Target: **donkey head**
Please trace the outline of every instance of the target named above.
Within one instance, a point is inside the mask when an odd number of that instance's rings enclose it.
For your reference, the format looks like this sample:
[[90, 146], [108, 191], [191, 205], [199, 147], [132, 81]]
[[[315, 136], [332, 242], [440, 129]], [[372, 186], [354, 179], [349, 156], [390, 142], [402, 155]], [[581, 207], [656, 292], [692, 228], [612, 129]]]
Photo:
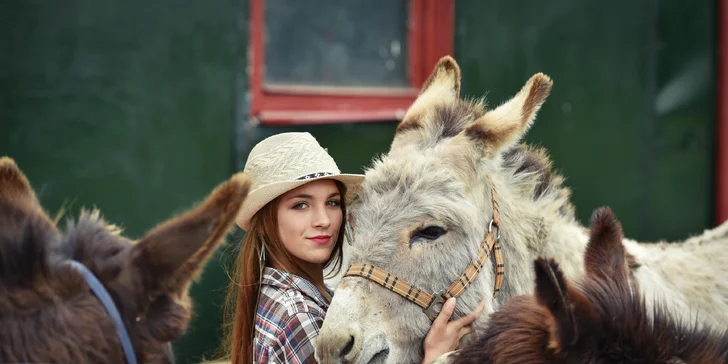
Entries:
[[249, 189], [249, 183], [245, 176], [238, 174], [217, 188], [200, 206], [149, 231], [137, 242], [124, 238], [115, 227], [105, 224], [98, 211], [82, 212], [77, 222], [69, 222], [65, 233], [60, 232], [43, 210], [28, 181], [12, 160], [0, 157], [0, 328], [0, 362], [26, 362], [123, 363], [124, 359], [116, 326], [79, 272], [68, 264], [69, 259], [80, 262], [96, 276], [110, 294], [128, 332], [137, 360], [146, 363], [162, 363], [172, 361], [169, 342], [185, 333], [191, 314], [191, 305], [188, 289], [231, 225]]
[[721, 337], [706, 330], [699, 330], [679, 325], [660, 305], [651, 318], [636, 283], [628, 278], [628, 264], [622, 240], [623, 236], [620, 224], [609, 208], [600, 208], [593, 213], [590, 238], [585, 255], [586, 278], [575, 285], [568, 281], [555, 261], [538, 258], [535, 262], [536, 287], [533, 295], [515, 297], [492, 316], [488, 327], [479, 338], [449, 358], [452, 363], [700, 363], [725, 362], [728, 351], [728, 333]]
[[[473, 261], [488, 229], [493, 210], [488, 176], [499, 167], [502, 152], [517, 142], [530, 126], [550, 91], [552, 81], [543, 74], [534, 75], [514, 97], [493, 110], [486, 110], [482, 102], [460, 100], [460, 69], [452, 58], [444, 57], [439, 62], [398, 127], [390, 151], [369, 169], [358, 199], [351, 206], [352, 239], [349, 251], [351, 264], [371, 264], [432, 294], [445, 289], [460, 276], [466, 266]], [[376, 362], [399, 363], [418, 362], [422, 359], [422, 342], [432, 323], [420, 307], [391, 291], [359, 277], [345, 277], [339, 284], [318, 340], [317, 354], [321, 363], [351, 362], [361, 363]], [[482, 298], [493, 296], [493, 266], [487, 262], [479, 276], [458, 300], [456, 315], [475, 309]], [[484, 311], [491, 312], [496, 304], [489, 301]]]

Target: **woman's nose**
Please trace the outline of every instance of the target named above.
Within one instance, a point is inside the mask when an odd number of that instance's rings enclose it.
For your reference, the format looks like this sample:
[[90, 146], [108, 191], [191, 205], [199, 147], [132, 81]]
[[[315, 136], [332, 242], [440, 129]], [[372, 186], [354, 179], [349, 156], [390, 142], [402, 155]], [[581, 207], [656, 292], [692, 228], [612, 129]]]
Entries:
[[317, 208], [314, 222], [314, 226], [322, 228], [326, 228], [330, 226], [331, 222], [331, 218], [329, 217], [329, 213], [325, 207], [323, 208]]

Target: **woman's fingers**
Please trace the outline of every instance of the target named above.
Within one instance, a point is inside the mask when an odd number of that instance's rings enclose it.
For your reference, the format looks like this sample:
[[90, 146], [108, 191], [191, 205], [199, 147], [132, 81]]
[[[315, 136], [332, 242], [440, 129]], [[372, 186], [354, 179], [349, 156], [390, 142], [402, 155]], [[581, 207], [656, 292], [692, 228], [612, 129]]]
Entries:
[[468, 326], [467, 326], [459, 329], [458, 334], [458, 341], [464, 336], [471, 333], [472, 332], [472, 328]]
[[456, 298], [452, 297], [445, 301], [440, 312], [433, 323], [432, 327], [442, 327], [446, 326], [450, 319], [454, 311], [456, 304]]
[[475, 311], [472, 314], [476, 316], [476, 318], [479, 317], [482, 312], [484, 308], [486, 303], [486, 299], [482, 299]]
[[469, 313], [469, 314], [462, 317], [456, 321], [461, 327], [467, 326], [479, 317], [485, 307], [486, 299], [483, 299], [473, 312]]
[[468, 326], [464, 327], [461, 327], [457, 333], [457, 338], [452, 349], [452, 350], [456, 350], [460, 343], [460, 342], [464, 336], [471, 333], [472, 332], [472, 328]]

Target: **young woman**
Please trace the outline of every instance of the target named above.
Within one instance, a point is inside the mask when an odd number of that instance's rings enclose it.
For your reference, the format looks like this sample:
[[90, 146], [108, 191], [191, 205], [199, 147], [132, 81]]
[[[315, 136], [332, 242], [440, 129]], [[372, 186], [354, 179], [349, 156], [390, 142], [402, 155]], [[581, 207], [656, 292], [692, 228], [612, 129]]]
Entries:
[[[281, 133], [265, 139], [252, 149], [244, 170], [253, 183], [236, 222], [246, 233], [236, 264], [236, 271], [229, 291], [225, 317], [233, 322], [226, 327], [226, 353], [234, 363], [315, 363], [312, 339], [317, 336], [333, 294], [324, 283], [324, 270], [330, 268], [333, 276], [341, 270], [346, 205], [354, 198], [364, 177], [360, 175], [341, 174], [335, 162], [309, 133]], [[452, 299], [444, 305], [425, 342], [425, 361], [429, 362], [438, 356], [454, 349], [462, 336], [470, 332], [468, 325], [479, 315], [482, 308], [456, 321], [448, 322], [456, 303]]]

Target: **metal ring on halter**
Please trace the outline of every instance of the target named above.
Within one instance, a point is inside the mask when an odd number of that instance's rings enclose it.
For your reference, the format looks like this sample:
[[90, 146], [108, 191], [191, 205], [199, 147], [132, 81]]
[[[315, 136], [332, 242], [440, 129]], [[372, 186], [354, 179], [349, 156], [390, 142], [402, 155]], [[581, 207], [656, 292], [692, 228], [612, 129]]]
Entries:
[[438, 315], [433, 312], [433, 306], [437, 304], [444, 304], [445, 300], [444, 296], [444, 292], [440, 292], [436, 293], [433, 297], [432, 301], [429, 303], [427, 307], [423, 309], [428, 318], [432, 321], [434, 321], [437, 316]]
[[[500, 235], [500, 229], [498, 225], [495, 225], [495, 226], [497, 230], [496, 241], [499, 241], [501, 236]], [[488, 231], [488, 232], [492, 232], [493, 224], [494, 224], [494, 220], [492, 218], [489, 224]]]

